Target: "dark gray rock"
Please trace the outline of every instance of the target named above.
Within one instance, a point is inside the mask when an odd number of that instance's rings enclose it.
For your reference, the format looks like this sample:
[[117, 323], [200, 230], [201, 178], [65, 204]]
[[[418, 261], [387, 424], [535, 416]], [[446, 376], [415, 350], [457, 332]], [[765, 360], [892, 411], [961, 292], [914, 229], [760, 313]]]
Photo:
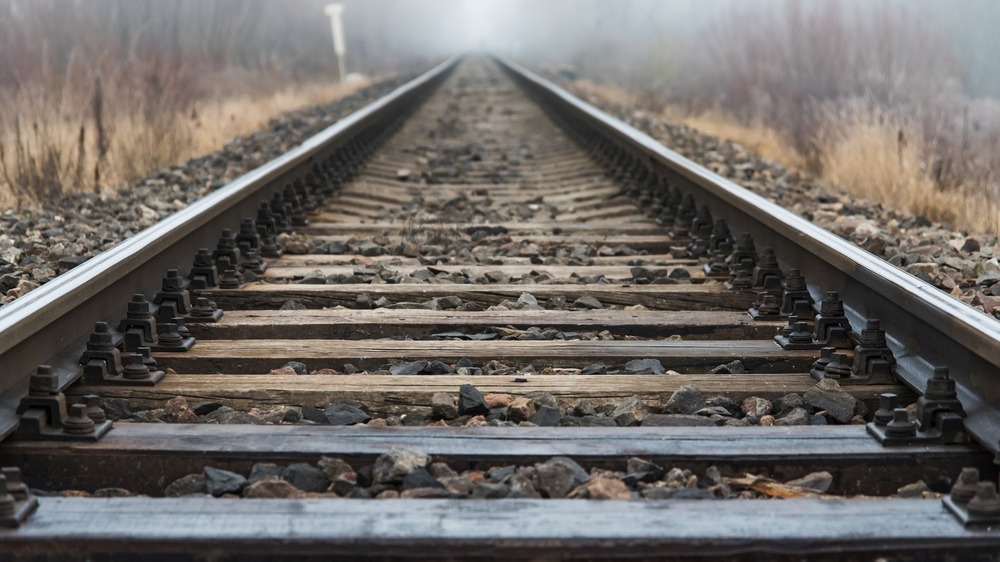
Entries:
[[305, 310], [308, 308], [296, 299], [290, 299], [283, 304], [279, 309], [284, 311], [291, 310]]
[[428, 365], [428, 361], [415, 361], [397, 365], [395, 365], [389, 368], [390, 375], [401, 376], [416, 375], [425, 369]]
[[653, 481], [662, 479], [665, 473], [665, 469], [661, 466], [641, 458], [634, 457], [627, 459], [627, 473], [638, 474], [649, 474]]
[[598, 309], [602, 309], [604, 308], [602, 304], [596, 298], [588, 296], [577, 298], [573, 303], [573, 308]]
[[446, 488], [443, 484], [433, 476], [425, 468], [417, 468], [404, 477], [401, 484], [401, 489], [430, 488]]
[[207, 415], [217, 410], [223, 406], [220, 402], [207, 401], [197, 402], [190, 405], [191, 409], [196, 415], [203, 416]]
[[580, 426], [583, 427], [617, 427], [617, 423], [612, 419], [604, 416], [590, 415], [579, 418]]
[[627, 373], [634, 374], [648, 373], [657, 374], [663, 374], [665, 370], [660, 361], [654, 358], [648, 358], [644, 359], [636, 359], [628, 361], [623, 368]]
[[329, 424], [338, 426], [353, 425], [369, 421], [371, 417], [359, 407], [352, 403], [344, 402], [338, 402], [329, 405], [323, 412]]
[[788, 481], [785, 485], [809, 489], [818, 493], [826, 493], [831, 488], [833, 481], [833, 475], [825, 470], [820, 472], [814, 472], [800, 478]]
[[725, 396], [715, 396], [706, 400], [706, 407], [722, 407], [729, 411], [731, 415], [735, 417], [740, 415], [741, 411], [740, 405], [730, 398]]
[[256, 463], [252, 466], [250, 474], [247, 478], [247, 484], [252, 484], [267, 479], [280, 478], [284, 468], [276, 464], [270, 463]]
[[184, 476], [170, 483], [164, 490], [165, 497], [178, 497], [190, 495], [202, 495], [207, 493], [206, 478], [203, 473], [192, 473]]
[[580, 375], [598, 375], [605, 374], [607, 371], [606, 366], [602, 364], [594, 364], [584, 367], [581, 371]]
[[589, 474], [575, 462], [566, 457], [554, 457], [547, 461], [535, 465], [535, 475], [533, 482], [534, 488], [551, 498], [563, 498], [572, 490], [583, 483], [589, 478]]
[[542, 427], [554, 427], [558, 425], [562, 415], [558, 407], [542, 406], [536, 410], [535, 414], [530, 418], [530, 422]]
[[458, 410], [461, 415], [485, 415], [489, 413], [489, 409], [486, 404], [483, 396], [480, 391], [470, 384], [462, 384], [460, 390], [458, 404]]
[[638, 395], [634, 395], [617, 403], [608, 417], [614, 420], [618, 426], [625, 427], [639, 425], [648, 414], [648, 409], [643, 403]]
[[429, 363], [423, 370], [423, 374], [436, 375], [442, 375], [451, 373], [452, 371], [450, 366], [442, 361], [437, 360]]
[[325, 425], [329, 423], [329, 421], [323, 411], [312, 406], [305, 405], [301, 407], [301, 414], [303, 419], [317, 424], [321, 424]]
[[322, 470], [314, 466], [307, 463], [295, 463], [286, 467], [282, 473], [281, 478], [303, 491], [308, 492], [322, 492], [326, 491], [330, 484], [330, 480]]
[[281, 367], [284, 368], [290, 368], [295, 371], [295, 373], [300, 375], [304, 375], [308, 374], [308, 370], [305, 364], [301, 362], [295, 361], [289, 361]]
[[459, 416], [459, 412], [454, 398], [450, 393], [442, 392], [437, 392], [433, 394], [431, 404], [433, 418], [438, 419], [452, 420]]
[[590, 400], [584, 399], [579, 401], [573, 410], [573, 415], [580, 417], [596, 415], [596, 410]]
[[744, 374], [748, 372], [744, 364], [739, 360], [736, 360], [716, 367], [709, 371], [710, 374]]
[[545, 407], [558, 407], [558, 403], [555, 397], [549, 393], [541, 391], [535, 391], [525, 394], [525, 397], [529, 399], [534, 404], [536, 408]]
[[692, 384], [683, 386], [674, 391], [667, 403], [663, 409], [663, 413], [668, 414], [684, 414], [689, 415], [694, 414], [705, 407], [705, 401], [702, 393], [697, 385]]
[[[387, 452], [378, 457], [371, 470], [372, 481], [377, 484], [394, 483], [399, 483], [409, 474], [419, 468], [425, 468], [431, 461], [430, 456], [397, 447], [393, 447]], [[361, 472], [359, 472], [359, 484], [361, 484]]]
[[838, 382], [833, 379], [823, 379], [803, 394], [803, 400], [809, 405], [819, 410], [826, 410], [832, 418], [842, 423], [847, 423], [854, 414], [856, 399], [841, 388]]
[[217, 497], [227, 493], [239, 493], [247, 483], [247, 478], [237, 473], [208, 466], [206, 466], [203, 471], [205, 478], [205, 487], [207, 492], [212, 495]]

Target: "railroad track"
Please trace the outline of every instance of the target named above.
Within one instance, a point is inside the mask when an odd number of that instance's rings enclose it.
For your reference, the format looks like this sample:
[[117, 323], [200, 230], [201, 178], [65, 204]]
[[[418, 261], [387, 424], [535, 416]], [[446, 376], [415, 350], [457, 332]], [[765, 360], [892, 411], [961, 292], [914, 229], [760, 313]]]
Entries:
[[[4, 308], [0, 317], [0, 457], [10, 494], [0, 494], [0, 558], [175, 557], [215, 559], [302, 555], [380, 558], [745, 557], [996, 556], [996, 454], [1000, 448], [1000, 331], [996, 324], [904, 273], [668, 151], [508, 60], [453, 58], [293, 151]], [[914, 482], [915, 499], [883, 498]]]

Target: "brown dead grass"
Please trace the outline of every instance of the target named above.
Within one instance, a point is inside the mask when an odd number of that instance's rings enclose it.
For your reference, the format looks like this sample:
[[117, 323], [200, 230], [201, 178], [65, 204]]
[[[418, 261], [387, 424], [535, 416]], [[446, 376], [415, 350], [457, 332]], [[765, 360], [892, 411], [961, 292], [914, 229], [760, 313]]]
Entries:
[[1000, 211], [995, 200], [983, 197], [960, 187], [946, 190], [938, 186], [929, 175], [925, 158], [928, 153], [919, 127], [902, 121], [892, 112], [856, 101], [837, 112], [837, 117], [827, 117], [816, 141], [822, 178], [826, 181], [854, 195], [977, 232], [1000, 232]]
[[[105, 102], [103, 133], [97, 134], [90, 115], [79, 120], [69, 117], [65, 108], [53, 107], [42, 97], [24, 96], [0, 106], [0, 122], [12, 123], [0, 132], [0, 208], [8, 208], [29, 202], [42, 202], [73, 191], [109, 191], [151, 174], [162, 167], [219, 149], [230, 139], [260, 130], [271, 119], [281, 114], [336, 100], [370, 84], [367, 79], [346, 84], [318, 83], [286, 88], [269, 94], [235, 95], [198, 101], [190, 108], [182, 111], [163, 109], [150, 111], [146, 108], [116, 106], [113, 100]], [[30, 123], [22, 121], [21, 115], [32, 116]], [[101, 156], [100, 143], [107, 147]]]
[[[957, 187], [944, 190], [934, 182], [929, 173], [926, 158], [928, 151], [920, 128], [914, 124], [901, 121], [894, 113], [878, 108], [867, 100], [859, 100], [824, 115], [815, 146], [818, 168], [811, 170], [825, 182], [855, 196], [976, 232], [1000, 233], [1000, 207], [995, 198], [983, 197], [981, 189]], [[691, 113], [678, 105], [668, 105], [661, 114], [665, 119], [692, 127], [702, 133], [739, 144], [770, 160], [791, 168], [806, 170], [810, 168], [807, 158], [780, 132], [759, 122], [748, 125], [719, 109]], [[573, 84], [580, 90], [624, 107], [637, 107], [636, 98], [617, 86], [580, 80]]]

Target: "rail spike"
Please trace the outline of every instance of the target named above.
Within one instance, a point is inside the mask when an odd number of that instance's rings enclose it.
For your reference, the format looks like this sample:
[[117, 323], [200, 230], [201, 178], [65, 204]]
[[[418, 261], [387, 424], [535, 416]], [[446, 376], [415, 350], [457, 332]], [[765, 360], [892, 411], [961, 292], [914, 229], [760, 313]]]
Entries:
[[1, 467], [0, 472], [0, 527], [15, 528], [24, 523], [37, 508], [39, 504], [38, 500], [31, 492], [28, 486], [22, 481], [20, 468], [15, 467]]
[[911, 420], [906, 409], [898, 408], [898, 400], [895, 394], [884, 394], [880, 396], [880, 406], [874, 417], [874, 421], [867, 424], [867, 431], [885, 446], [933, 443], [963, 443], [968, 441], [968, 437], [965, 433], [963, 419], [966, 415], [963, 407], [957, 396], [955, 381], [951, 379], [947, 368], [939, 366], [934, 369], [933, 377], [928, 380], [925, 395], [918, 399], [916, 416], [916, 420]]
[[[98, 416], [93, 404], [83, 403], [74, 404], [67, 408], [66, 396], [59, 390], [59, 381], [49, 365], [40, 365], [30, 379], [28, 395], [21, 399], [17, 409], [20, 419], [17, 438], [27, 440], [97, 441], [111, 429], [112, 422], [102, 414]], [[103, 419], [98, 423], [94, 418]]]

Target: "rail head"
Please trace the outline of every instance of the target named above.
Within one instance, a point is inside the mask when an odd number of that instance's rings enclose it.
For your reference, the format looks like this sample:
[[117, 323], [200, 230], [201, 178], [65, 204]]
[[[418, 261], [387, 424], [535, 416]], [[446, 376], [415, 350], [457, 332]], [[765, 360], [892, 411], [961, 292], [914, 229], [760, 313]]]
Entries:
[[898, 362], [898, 375], [915, 390], [923, 392], [936, 364], [949, 366], [958, 387], [959, 396], [967, 412], [966, 427], [973, 436], [993, 452], [1000, 452], [1000, 324], [912, 275], [667, 148], [647, 134], [577, 98], [573, 94], [506, 57], [495, 57], [525, 87], [647, 161], [651, 166], [696, 189], [716, 217], [728, 219], [731, 229], [751, 232], [758, 247], [774, 246], [783, 267], [800, 267], [810, 282], [810, 289], [817, 297], [825, 290], [839, 290], [853, 326], [864, 326], [864, 319], [880, 318]]
[[[85, 339], [96, 321], [116, 322], [123, 317], [129, 294], [154, 292], [166, 269], [188, 267], [196, 248], [213, 244], [219, 228], [236, 227], [243, 216], [252, 216], [260, 198], [255, 196], [279, 185], [303, 166], [345, 142], [380, 118], [398, 110], [439, 82], [460, 61], [461, 55], [455, 55], [368, 105], [331, 125], [288, 152], [245, 174], [206, 196], [0, 309], [0, 422], [0, 440], [17, 425], [12, 407], [27, 388], [27, 378], [40, 361], [46, 361]], [[93, 304], [109, 293], [117, 293], [119, 304]], [[63, 387], [73, 381], [61, 375]]]

